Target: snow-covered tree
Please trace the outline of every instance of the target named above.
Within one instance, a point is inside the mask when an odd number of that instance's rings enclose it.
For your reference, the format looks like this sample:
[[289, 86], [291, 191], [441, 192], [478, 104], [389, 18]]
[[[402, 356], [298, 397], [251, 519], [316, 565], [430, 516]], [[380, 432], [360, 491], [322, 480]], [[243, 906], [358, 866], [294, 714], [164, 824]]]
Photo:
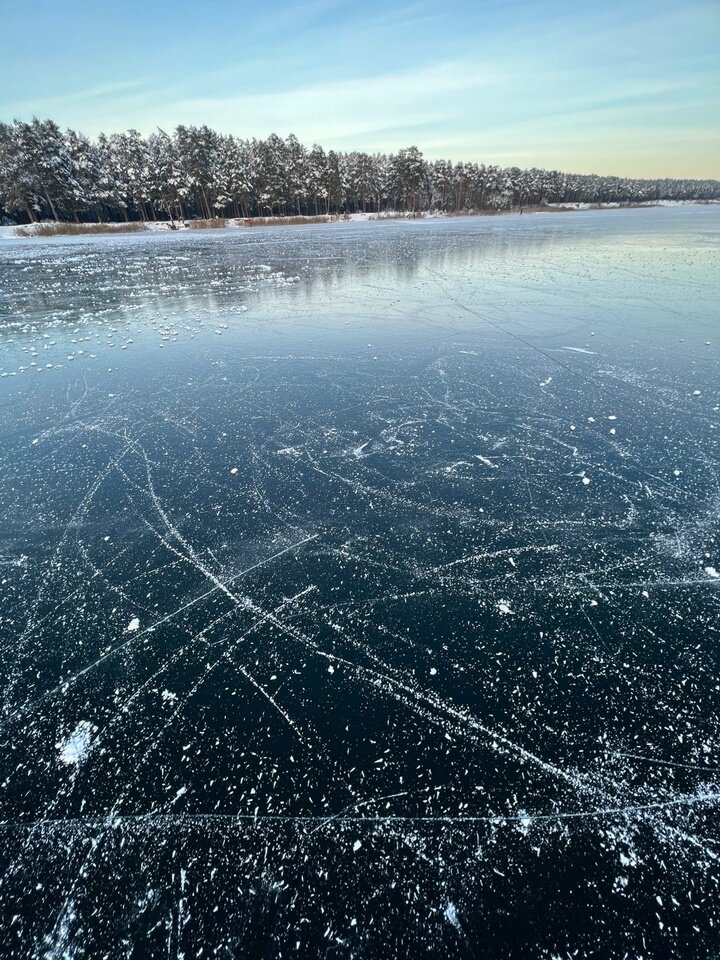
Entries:
[[442, 160], [427, 162], [415, 145], [391, 155], [328, 151], [316, 143], [309, 150], [291, 133], [284, 139], [273, 133], [263, 141], [218, 134], [207, 126], [179, 126], [172, 135], [160, 130], [144, 139], [135, 129], [91, 140], [72, 129], [63, 133], [53, 121], [34, 119], [30, 122], [0, 123], [0, 215], [19, 220], [52, 219], [149, 219], [159, 214], [174, 217], [252, 216], [257, 214], [332, 213], [393, 209], [412, 212], [430, 208], [442, 211], [509, 208], [565, 202], [636, 202], [644, 200], [720, 200], [720, 184], [717, 180], [641, 179], [577, 174]]

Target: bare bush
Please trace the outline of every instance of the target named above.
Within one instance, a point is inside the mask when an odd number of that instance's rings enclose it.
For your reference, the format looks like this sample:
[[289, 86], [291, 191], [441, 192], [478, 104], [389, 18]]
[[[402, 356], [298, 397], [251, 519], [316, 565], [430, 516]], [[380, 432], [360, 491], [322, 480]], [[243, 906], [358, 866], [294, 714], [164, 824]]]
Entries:
[[54, 222], [52, 223], [40, 223], [16, 228], [15, 235], [21, 237], [44, 237], [67, 236], [78, 236], [93, 234], [135, 233], [147, 230], [146, 224], [141, 222], [133, 222], [117, 224], [99, 223], [87, 223], [81, 224], [62, 222]]

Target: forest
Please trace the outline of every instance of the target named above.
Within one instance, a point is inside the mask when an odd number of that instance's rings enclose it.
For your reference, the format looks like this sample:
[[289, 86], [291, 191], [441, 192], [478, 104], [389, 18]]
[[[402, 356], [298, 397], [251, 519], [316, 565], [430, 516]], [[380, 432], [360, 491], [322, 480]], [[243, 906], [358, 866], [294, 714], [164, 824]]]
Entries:
[[46, 220], [101, 223], [175, 219], [397, 212], [499, 210], [560, 203], [634, 203], [662, 200], [720, 200], [720, 180], [636, 179], [428, 159], [414, 145], [395, 153], [336, 152], [315, 144], [308, 149], [294, 135], [249, 139], [219, 133], [206, 126], [179, 126], [171, 135], [161, 129], [145, 138], [135, 130], [90, 138], [71, 129], [64, 131], [53, 121], [37, 119], [0, 124], [0, 223], [26, 223]]

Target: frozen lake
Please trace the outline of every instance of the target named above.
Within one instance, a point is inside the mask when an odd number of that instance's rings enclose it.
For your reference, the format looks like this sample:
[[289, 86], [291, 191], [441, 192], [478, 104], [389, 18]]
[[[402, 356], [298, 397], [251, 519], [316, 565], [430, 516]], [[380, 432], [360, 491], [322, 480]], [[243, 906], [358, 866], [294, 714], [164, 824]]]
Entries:
[[0, 833], [1, 955], [10, 957], [426, 958], [717, 956], [720, 945], [720, 208], [683, 208], [55, 240], [0, 240]]

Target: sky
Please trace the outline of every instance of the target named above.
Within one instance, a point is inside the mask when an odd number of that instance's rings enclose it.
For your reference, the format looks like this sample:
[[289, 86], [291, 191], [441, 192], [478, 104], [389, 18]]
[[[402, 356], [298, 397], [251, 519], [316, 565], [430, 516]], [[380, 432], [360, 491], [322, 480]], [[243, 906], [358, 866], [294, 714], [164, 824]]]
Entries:
[[720, 0], [574, 0], [408, 0], [265, 0], [251, 3], [241, 0], [0, 0], [0, 22], [5, 39], [0, 64], [0, 120], [47, 117], [91, 135], [135, 128], [144, 134], [185, 124], [207, 124], [220, 131], [246, 137], [294, 133], [304, 142], [340, 150], [392, 151], [416, 144], [426, 157], [632, 176], [720, 177]]

